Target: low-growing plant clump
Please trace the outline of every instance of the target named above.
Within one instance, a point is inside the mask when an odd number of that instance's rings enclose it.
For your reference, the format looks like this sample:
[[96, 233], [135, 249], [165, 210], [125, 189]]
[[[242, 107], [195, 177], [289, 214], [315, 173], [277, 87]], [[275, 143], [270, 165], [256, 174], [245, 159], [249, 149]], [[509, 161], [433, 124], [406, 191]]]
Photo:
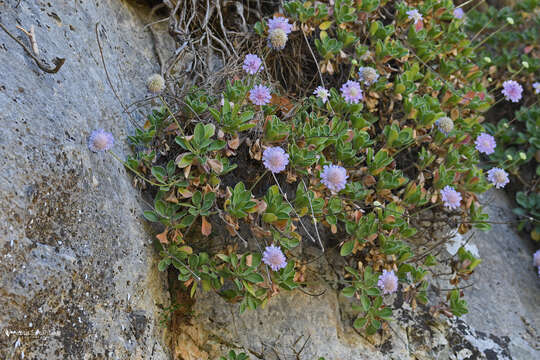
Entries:
[[498, 9], [490, 7], [483, 11], [473, 10], [467, 14], [466, 30], [478, 43], [478, 62], [484, 73], [484, 79], [489, 82], [496, 96], [496, 102], [488, 113], [489, 122], [485, 127], [496, 139], [499, 146], [489, 157], [489, 164], [506, 170], [511, 176], [513, 185], [509, 189], [514, 195], [518, 207], [513, 211], [519, 216], [518, 229], [527, 231], [533, 240], [540, 241], [540, 198], [538, 194], [540, 169], [540, 107], [538, 103], [540, 96], [540, 31], [540, 1], [536, 0], [518, 1], [513, 7]]
[[[490, 81], [490, 69], [478, 61], [478, 45], [465, 30], [474, 31], [474, 21], [450, 0], [435, 1], [336, 0], [332, 2], [286, 1], [282, 13], [276, 13], [251, 25], [255, 35], [249, 37], [251, 52], [242, 55], [233, 75], [225, 81], [220, 94], [195, 86], [180, 99], [168, 95], [160, 78], [152, 77], [148, 84], [161, 104], [151, 112], [145, 125], [128, 138], [135, 151], [123, 164], [137, 175], [139, 185], [153, 196], [152, 208], [144, 212], [145, 219], [162, 225], [163, 232], [157, 234], [161, 272], [172, 267], [192, 297], [196, 291], [215, 291], [227, 301], [239, 303], [240, 312], [265, 306], [275, 294], [305, 286], [307, 259], [300, 250], [304, 246], [317, 246], [322, 254], [337, 250], [343, 259], [340, 275], [341, 294], [354, 300], [357, 316], [353, 326], [372, 335], [392, 320], [392, 306], [385, 299], [398, 291], [413, 308], [428, 301], [427, 291], [430, 281], [444, 266], [452, 288], [430, 308], [433, 314], [460, 316], [468, 312], [461, 285], [482, 261], [464, 243], [452, 258], [442, 259], [438, 256], [448, 241], [475, 228], [487, 231], [490, 227], [477, 196], [491, 187], [503, 188], [508, 182], [508, 163], [480, 164], [489, 156], [499, 159], [504, 141], [493, 126], [484, 126], [485, 114], [500, 97], [501, 88]], [[290, 58], [297, 62], [312, 62], [314, 67], [302, 83], [291, 85], [274, 70]], [[432, 238], [429, 229], [419, 227], [427, 212], [436, 212], [451, 220], [443, 238]], [[89, 149], [108, 150], [107, 136], [97, 134]], [[521, 96], [516, 84], [509, 84], [505, 96], [510, 99]], [[292, 56], [299, 53], [309, 55], [309, 60]], [[530, 67], [537, 66], [537, 60], [528, 60]], [[527, 120], [534, 109], [520, 116]]]

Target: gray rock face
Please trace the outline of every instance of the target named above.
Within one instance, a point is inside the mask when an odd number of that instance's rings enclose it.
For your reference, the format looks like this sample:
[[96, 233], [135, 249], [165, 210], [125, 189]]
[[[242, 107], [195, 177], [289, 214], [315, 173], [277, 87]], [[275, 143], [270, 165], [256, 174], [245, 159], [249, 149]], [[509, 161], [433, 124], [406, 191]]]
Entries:
[[540, 358], [540, 301], [540, 281], [532, 262], [532, 255], [535, 250], [531, 241], [522, 238], [514, 231], [516, 218], [510, 210], [513, 206], [503, 191], [491, 190], [483, 195], [480, 201], [483, 203], [491, 221], [498, 223], [492, 225], [492, 230], [488, 232], [476, 232], [472, 241], [478, 247], [480, 256], [484, 261], [478, 267], [472, 279], [473, 287], [466, 290], [466, 296], [469, 306], [469, 314], [464, 315], [464, 320], [479, 331], [509, 338], [510, 350], [514, 359], [529, 359]]
[[102, 128], [114, 133], [117, 143], [113, 150], [122, 157], [128, 126], [127, 117], [106, 81], [95, 35], [95, 23], [100, 22], [100, 35], [111, 79], [124, 103], [128, 104], [145, 96], [145, 78], [158, 70], [150, 35], [144, 31], [142, 13], [121, 1], [21, 1], [0, 1], [0, 21], [27, 45], [29, 40], [15, 25], [29, 29], [33, 24], [41, 55], [49, 61], [56, 56], [67, 59], [64, 65], [56, 75], [42, 72], [19, 45], [0, 30], [0, 151], [2, 156], [0, 178], [0, 359], [168, 359], [158, 318], [160, 313], [156, 304], [167, 303], [165, 280], [157, 273], [154, 254], [141, 212], [141, 203], [122, 165], [108, 155], [90, 153], [85, 141], [92, 130]]

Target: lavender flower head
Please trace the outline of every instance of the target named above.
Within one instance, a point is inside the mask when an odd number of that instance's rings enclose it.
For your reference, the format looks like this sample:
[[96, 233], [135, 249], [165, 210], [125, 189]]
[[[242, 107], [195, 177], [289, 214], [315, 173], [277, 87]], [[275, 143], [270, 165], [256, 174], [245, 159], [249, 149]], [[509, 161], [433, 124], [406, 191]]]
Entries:
[[244, 61], [243, 66], [243, 70], [247, 73], [251, 75], [255, 75], [258, 71], [263, 69], [262, 61], [261, 60], [257, 55], [251, 54], [247, 54]]
[[537, 250], [533, 255], [533, 265], [539, 267], [540, 267], [540, 250]]
[[415, 25], [420, 21], [424, 20], [422, 14], [419, 13], [417, 9], [413, 9], [406, 12], [407, 15], [409, 20], [413, 20]]
[[277, 271], [282, 268], [286, 267], [287, 264], [285, 255], [284, 255], [279, 246], [270, 245], [266, 247], [264, 253], [263, 251], [263, 256], [262, 261], [267, 265], [274, 271]]
[[488, 176], [488, 180], [497, 188], [502, 188], [508, 183], [509, 183], [508, 173], [504, 170], [496, 167], [491, 169], [487, 172]]
[[352, 103], [356, 104], [361, 100], [363, 99], [362, 90], [359, 83], [358, 82], [349, 80], [344, 84], [342, 86], [340, 90], [346, 102], [352, 104]]
[[91, 151], [96, 153], [100, 152], [104, 152], [110, 150], [114, 144], [114, 138], [112, 134], [101, 129], [97, 129], [92, 132], [88, 139], [88, 147]]
[[493, 154], [496, 146], [496, 143], [494, 137], [486, 133], [481, 133], [477, 138], [475, 142], [476, 148], [478, 151], [487, 155]]
[[313, 94], [315, 95], [322, 100], [323, 103], [326, 103], [330, 94], [328, 90], [322, 86], [318, 86], [315, 90]]
[[523, 89], [521, 85], [517, 82], [513, 80], [508, 80], [503, 83], [503, 87], [502, 94], [504, 95], [506, 100], [509, 100], [513, 102], [518, 102], [522, 97], [522, 93]]
[[379, 77], [377, 73], [376, 69], [375, 69], [371, 67], [360, 67], [358, 72], [360, 80], [364, 82], [368, 86], [376, 82]]
[[268, 147], [263, 153], [263, 158], [262, 156], [263, 163], [266, 168], [273, 173], [279, 173], [285, 169], [289, 162], [289, 155], [280, 147]]
[[249, 97], [253, 104], [258, 105], [265, 105], [269, 103], [271, 99], [271, 96], [269, 88], [263, 85], [255, 85], [250, 92], [250, 93]]
[[540, 82], [534, 82], [532, 85], [533, 89], [534, 87], [535, 93], [536, 94], [540, 94]]
[[435, 123], [435, 124], [439, 130], [440, 131], [444, 134], [447, 135], [453, 130], [454, 126], [454, 124], [451, 118], [445, 116], [438, 119]]
[[453, 187], [446, 185], [441, 191], [442, 200], [444, 204], [444, 206], [450, 209], [455, 209], [459, 208], [462, 197], [460, 193], [456, 191]]
[[268, 20], [267, 24], [269, 29], [269, 32], [274, 30], [277, 29], [281, 29], [287, 36], [292, 30], [292, 24], [289, 23], [289, 19], [284, 17], [280, 17], [274, 16], [273, 18]]
[[462, 8], [455, 8], [453, 12], [453, 16], [457, 19], [461, 19], [463, 18], [465, 14]]
[[378, 280], [378, 284], [377, 284], [383, 294], [390, 294], [396, 292], [398, 287], [398, 279], [393, 270], [389, 271], [385, 270], [384, 269], [382, 275], [380, 275]]
[[334, 165], [325, 165], [321, 174], [321, 182], [329, 189], [333, 192], [338, 192], [342, 190], [346, 187], [346, 181], [348, 178], [346, 171], [346, 169], [340, 166]]
[[285, 48], [286, 43], [288, 39], [288, 35], [287, 34], [284, 30], [280, 28], [277, 28], [269, 31], [268, 40], [268, 46], [272, 49], [277, 50], [281, 50]]

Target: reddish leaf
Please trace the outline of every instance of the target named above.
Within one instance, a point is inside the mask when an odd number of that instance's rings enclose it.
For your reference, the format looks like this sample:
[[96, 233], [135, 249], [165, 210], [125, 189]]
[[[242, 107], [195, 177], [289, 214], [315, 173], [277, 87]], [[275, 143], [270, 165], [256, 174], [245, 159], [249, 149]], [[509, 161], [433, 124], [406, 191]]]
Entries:
[[160, 243], [164, 244], [168, 244], [169, 242], [167, 236], [168, 232], [168, 228], [166, 228], [164, 232], [161, 233], [156, 235], [156, 237], [160, 242]]
[[206, 220], [206, 217], [203, 216], [202, 219], [201, 233], [205, 236], [209, 236], [211, 234], [212, 230], [212, 228], [211, 223]]

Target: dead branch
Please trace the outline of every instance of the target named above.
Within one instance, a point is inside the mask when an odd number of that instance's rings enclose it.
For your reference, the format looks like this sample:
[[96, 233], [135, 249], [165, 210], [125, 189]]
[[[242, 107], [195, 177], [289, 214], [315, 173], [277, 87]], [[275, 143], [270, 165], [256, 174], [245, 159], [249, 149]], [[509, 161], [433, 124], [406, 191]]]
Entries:
[[[47, 73], [57, 73], [65, 62], [65, 58], [55, 57], [52, 61], [55, 67], [53, 67], [48, 64], [43, 60], [39, 59], [24, 43], [16, 37], [0, 22], [0, 27], [5, 32], [22, 47], [25, 51], [34, 61], [39, 68], [43, 71]], [[33, 33], [24, 32], [30, 37]], [[35, 42], [35, 36], [30, 39], [32, 43], [32, 38]], [[37, 42], [36, 46], [34, 50], [38, 49], [37, 48]]]

